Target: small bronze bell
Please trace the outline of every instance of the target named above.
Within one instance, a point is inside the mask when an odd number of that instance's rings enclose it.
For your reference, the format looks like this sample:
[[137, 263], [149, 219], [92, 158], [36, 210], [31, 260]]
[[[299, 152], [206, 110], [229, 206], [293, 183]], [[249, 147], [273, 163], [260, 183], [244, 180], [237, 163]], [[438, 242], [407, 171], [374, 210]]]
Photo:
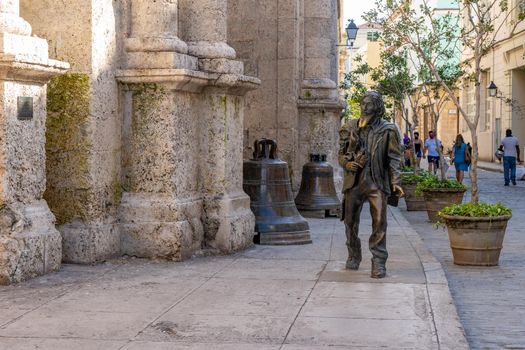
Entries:
[[334, 183], [334, 174], [332, 166], [326, 160], [326, 155], [310, 154], [310, 163], [306, 163], [303, 167], [301, 185], [299, 192], [295, 200], [296, 206], [303, 214], [308, 212], [321, 211], [323, 215], [329, 216], [331, 210], [339, 210], [342, 205], [337, 196]]
[[287, 163], [277, 158], [277, 143], [273, 140], [264, 139], [255, 141], [253, 159], [243, 162], [243, 189], [249, 196], [251, 200], [251, 208], [256, 218], [255, 231], [259, 233], [254, 238], [254, 243], [266, 245], [287, 245], [312, 243], [307, 222], [299, 213], [294, 203]]

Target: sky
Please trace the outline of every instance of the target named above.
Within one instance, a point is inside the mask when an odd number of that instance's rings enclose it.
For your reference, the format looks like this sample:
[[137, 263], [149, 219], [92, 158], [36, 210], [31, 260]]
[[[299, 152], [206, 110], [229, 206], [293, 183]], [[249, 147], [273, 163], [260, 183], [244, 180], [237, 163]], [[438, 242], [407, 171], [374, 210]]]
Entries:
[[364, 21], [361, 17], [365, 12], [372, 8], [374, 4], [374, 0], [344, 0], [344, 8], [345, 26], [349, 18], [355, 19], [354, 20], [357, 25], [364, 23]]

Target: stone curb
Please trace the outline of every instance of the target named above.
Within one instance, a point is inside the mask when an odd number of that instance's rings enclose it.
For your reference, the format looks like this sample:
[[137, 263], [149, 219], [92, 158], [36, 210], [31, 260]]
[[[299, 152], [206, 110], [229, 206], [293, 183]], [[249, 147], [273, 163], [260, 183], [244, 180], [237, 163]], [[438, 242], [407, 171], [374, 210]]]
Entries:
[[437, 338], [437, 348], [441, 350], [468, 350], [469, 346], [453, 300], [451, 295], [445, 273], [441, 265], [428, 249], [419, 235], [401, 213], [399, 208], [391, 208], [391, 213], [397, 223], [403, 230], [405, 235], [418, 256], [420, 260], [425, 274], [427, 290], [427, 295], [430, 305], [430, 311], [436, 338]]
[[479, 164], [478, 162], [478, 168], [484, 170], [494, 172], [503, 173], [503, 169], [500, 167], [497, 168], [491, 164], [495, 164], [493, 163], [489, 163], [490, 165], [483, 164]]

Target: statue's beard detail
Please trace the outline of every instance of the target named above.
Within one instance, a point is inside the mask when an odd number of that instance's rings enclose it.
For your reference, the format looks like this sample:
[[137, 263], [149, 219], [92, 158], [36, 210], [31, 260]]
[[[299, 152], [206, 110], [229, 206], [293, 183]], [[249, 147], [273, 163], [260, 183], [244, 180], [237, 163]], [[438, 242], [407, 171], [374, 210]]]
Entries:
[[362, 114], [359, 119], [358, 126], [359, 128], [363, 128], [367, 126], [368, 125], [372, 124], [372, 123], [377, 117], [373, 114]]

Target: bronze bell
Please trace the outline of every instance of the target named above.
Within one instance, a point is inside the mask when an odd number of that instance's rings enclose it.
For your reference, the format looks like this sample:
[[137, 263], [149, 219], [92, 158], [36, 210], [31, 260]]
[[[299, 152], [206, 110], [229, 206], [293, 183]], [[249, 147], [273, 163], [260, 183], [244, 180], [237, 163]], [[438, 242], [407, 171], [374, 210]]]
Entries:
[[323, 211], [325, 215], [329, 216], [329, 211], [333, 209], [338, 211], [341, 207], [341, 203], [338, 197], [335, 189], [333, 168], [326, 160], [326, 155], [310, 154], [310, 162], [305, 164], [303, 167], [301, 185], [299, 192], [295, 199], [296, 207], [304, 213], [307, 211]]
[[307, 222], [299, 213], [294, 203], [293, 198], [287, 163], [277, 158], [277, 145], [274, 140], [263, 139], [255, 141], [253, 159], [243, 162], [243, 189], [249, 196], [251, 200], [251, 208], [256, 218], [255, 231], [259, 233], [254, 238], [254, 243], [266, 245], [287, 245], [312, 243]]

